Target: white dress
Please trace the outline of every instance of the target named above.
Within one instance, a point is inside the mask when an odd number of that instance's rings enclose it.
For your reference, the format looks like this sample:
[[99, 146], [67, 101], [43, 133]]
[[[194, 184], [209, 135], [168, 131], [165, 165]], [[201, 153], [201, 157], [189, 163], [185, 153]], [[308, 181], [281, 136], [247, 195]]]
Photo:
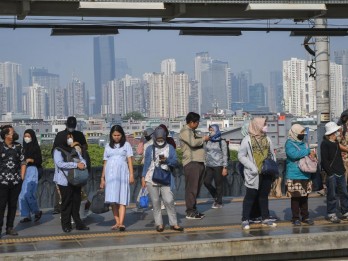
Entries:
[[105, 202], [110, 203], [115, 203], [124, 205], [128, 205], [130, 200], [129, 170], [128, 166], [128, 162], [127, 158], [133, 156], [133, 152], [131, 146], [127, 141], [122, 148], [119, 144], [115, 144], [115, 148], [112, 148], [107, 144], [104, 151], [104, 155], [103, 159], [106, 161], [105, 172]]

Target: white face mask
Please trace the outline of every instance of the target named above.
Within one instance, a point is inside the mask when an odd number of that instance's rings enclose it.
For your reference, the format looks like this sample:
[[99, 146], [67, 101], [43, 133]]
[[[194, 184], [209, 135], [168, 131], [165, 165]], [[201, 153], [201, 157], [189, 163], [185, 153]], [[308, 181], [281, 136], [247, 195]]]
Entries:
[[162, 146], [163, 146], [165, 142], [164, 141], [162, 142], [157, 142], [157, 145]]
[[72, 138], [68, 138], [67, 140], [67, 144], [70, 145], [73, 143], [73, 139]]
[[33, 140], [29, 137], [24, 137], [24, 141], [25, 143], [29, 143]]
[[268, 126], [264, 126], [262, 129], [263, 134], [264, 133], [267, 133], [268, 129]]

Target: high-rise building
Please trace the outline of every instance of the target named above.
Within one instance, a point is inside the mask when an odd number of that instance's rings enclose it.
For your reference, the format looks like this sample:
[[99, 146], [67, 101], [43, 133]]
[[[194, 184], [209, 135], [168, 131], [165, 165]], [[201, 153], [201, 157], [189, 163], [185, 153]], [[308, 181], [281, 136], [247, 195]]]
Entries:
[[[0, 84], [3, 88], [7, 88], [8, 92], [6, 94], [10, 101], [8, 105], [8, 112], [16, 112], [14, 113], [22, 112], [22, 67], [20, 64], [9, 62], [0, 63]], [[4, 98], [0, 97], [0, 100]]]
[[161, 62], [161, 73], [165, 73], [163, 74], [168, 75], [175, 73], [173, 72], [176, 72], [176, 63], [175, 59], [166, 59]]
[[331, 118], [339, 118], [344, 109], [343, 105], [344, 101], [343, 94], [343, 84], [342, 69], [342, 65], [339, 65], [335, 63], [331, 62], [330, 65], [330, 106]]
[[111, 36], [102, 36], [94, 38], [94, 62], [95, 94], [95, 101], [94, 114], [98, 114], [101, 112], [102, 98], [103, 85], [105, 85], [110, 81], [115, 80], [115, 59], [114, 42], [114, 38]]
[[185, 116], [189, 111], [189, 83], [188, 74], [182, 72], [171, 73], [168, 77], [169, 91], [168, 103], [169, 109], [169, 118], [171, 119], [175, 118], [179, 116]]
[[32, 119], [45, 119], [46, 115], [46, 110], [47, 104], [46, 99], [47, 95], [46, 92], [46, 88], [35, 83], [33, 83], [33, 85], [29, 87], [28, 94], [28, 100], [29, 114]]
[[266, 105], [266, 99], [267, 95], [264, 85], [261, 83], [257, 83], [253, 85], [250, 85], [249, 88], [249, 104], [253, 106], [255, 109], [259, 108], [267, 106]]
[[57, 115], [56, 108], [56, 99], [55, 95], [56, 93], [56, 89], [60, 88], [59, 81], [59, 75], [51, 73], [48, 72], [48, 69], [44, 68], [31, 67], [29, 70], [29, 80], [30, 86], [33, 86], [33, 84], [37, 84], [43, 87], [45, 87], [47, 95], [47, 112], [45, 116], [51, 117], [55, 117]]
[[123, 58], [116, 58], [115, 60], [115, 64], [116, 72], [115, 77], [116, 79], [120, 79], [124, 77], [124, 76], [128, 74], [128, 75], [132, 75], [132, 71], [131, 68], [129, 68], [128, 64], [127, 59]]
[[343, 108], [346, 109], [348, 108], [348, 49], [344, 50], [336, 51], [334, 53], [335, 59], [335, 63], [341, 65], [342, 65], [342, 77], [343, 87], [342, 85], [343, 91]]
[[67, 90], [64, 88], [57, 88], [59, 89], [55, 89], [55, 111], [56, 115], [54, 115], [58, 118], [63, 118], [67, 116], [68, 116], [67, 105]]
[[0, 86], [0, 115], [3, 114], [5, 114], [10, 111], [10, 88], [8, 87], [4, 87], [1, 83]]
[[192, 79], [189, 83], [189, 111], [196, 112], [200, 111], [199, 110], [199, 106], [198, 91], [198, 85], [197, 81], [193, 80]]
[[221, 109], [231, 109], [231, 80], [230, 69], [227, 62], [217, 61], [219, 60], [213, 60], [210, 58], [208, 53], [197, 53], [195, 60], [195, 79], [198, 83], [200, 107], [200, 112], [205, 113], [209, 112], [213, 110], [216, 104]]
[[231, 106], [232, 110], [237, 110], [244, 109], [248, 107], [249, 99], [249, 88], [252, 84], [252, 75], [251, 70], [246, 70], [236, 74], [230, 74], [231, 80], [231, 98], [232, 104]]
[[284, 100], [285, 112], [290, 113], [296, 116], [305, 116], [312, 112], [316, 110], [316, 93], [315, 80], [311, 77], [309, 77], [310, 72], [308, 67], [309, 63], [308, 61], [295, 58], [291, 58], [291, 60], [287, 61], [283, 61], [283, 84]]
[[87, 115], [88, 109], [88, 96], [86, 91], [85, 84], [86, 83], [82, 82], [76, 78], [74, 78], [70, 84], [69, 82], [67, 89], [67, 93], [68, 115], [83, 116]]
[[282, 102], [283, 100], [283, 91], [282, 72], [280, 71], [274, 71], [270, 72], [270, 83], [268, 91], [268, 99], [267, 101], [270, 111], [275, 113], [276, 112], [282, 112], [283, 110]]
[[169, 116], [169, 106], [168, 102], [169, 94], [168, 78], [165, 74], [161, 73], [154, 73], [151, 75], [153, 76], [148, 79], [149, 81], [149, 117], [163, 117], [168, 118]]

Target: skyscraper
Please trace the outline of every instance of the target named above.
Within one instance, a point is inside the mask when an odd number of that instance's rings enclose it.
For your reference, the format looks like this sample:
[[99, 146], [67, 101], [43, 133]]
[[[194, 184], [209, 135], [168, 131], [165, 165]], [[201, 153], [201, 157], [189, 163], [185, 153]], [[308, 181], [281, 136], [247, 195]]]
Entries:
[[341, 114], [345, 108], [343, 106], [344, 100], [343, 96], [342, 65], [339, 65], [335, 63], [331, 62], [330, 65], [330, 106], [331, 118], [336, 118], [340, 117]]
[[115, 77], [116, 79], [120, 79], [124, 77], [124, 76], [128, 74], [128, 75], [132, 75], [132, 71], [131, 68], [129, 68], [128, 64], [127, 59], [123, 58], [116, 58], [115, 60], [115, 64], [116, 72]]
[[249, 86], [249, 103], [251, 108], [251, 106], [256, 109], [258, 108], [265, 107], [266, 105], [266, 93], [267, 93], [263, 84], [261, 83], [256, 83], [256, 84]]
[[161, 73], [164, 73], [165, 75], [169, 75], [175, 72], [176, 70], [176, 63], [175, 59], [166, 59], [161, 62]]
[[[9, 99], [8, 112], [22, 112], [22, 65], [10, 62], [5, 62], [0, 64], [0, 84], [3, 88], [7, 88], [7, 92], [6, 95]], [[2, 98], [0, 96], [0, 101]]]
[[284, 93], [285, 111], [292, 114], [296, 116], [305, 116], [312, 112], [316, 110], [315, 85], [315, 80], [311, 77], [309, 77], [308, 61], [295, 58], [291, 58], [291, 60], [287, 61], [283, 61], [283, 87]]
[[271, 112], [282, 112], [283, 110], [282, 102], [283, 98], [283, 91], [282, 72], [280, 71], [273, 71], [271, 72], [270, 73], [270, 83], [268, 93], [268, 105]]
[[335, 60], [336, 64], [342, 65], [342, 71], [343, 91], [343, 108], [346, 109], [348, 108], [348, 49], [344, 50], [334, 52]]
[[105, 85], [110, 81], [115, 80], [115, 61], [114, 42], [114, 38], [111, 36], [101, 36], [94, 38], [94, 62], [95, 94], [95, 101], [94, 114], [99, 114], [101, 111], [102, 99], [102, 95], [103, 85]]
[[46, 98], [46, 88], [37, 84], [38, 83], [33, 83], [33, 85], [29, 87], [28, 96], [28, 100], [29, 114], [32, 119], [45, 119], [46, 115], [46, 105], [47, 107]]
[[87, 114], [88, 110], [88, 101], [89, 101], [87, 93], [85, 87], [85, 83], [80, 81], [76, 78], [74, 78], [71, 83], [68, 84], [67, 92], [68, 104], [68, 114], [71, 115], [80, 116], [84, 116]]

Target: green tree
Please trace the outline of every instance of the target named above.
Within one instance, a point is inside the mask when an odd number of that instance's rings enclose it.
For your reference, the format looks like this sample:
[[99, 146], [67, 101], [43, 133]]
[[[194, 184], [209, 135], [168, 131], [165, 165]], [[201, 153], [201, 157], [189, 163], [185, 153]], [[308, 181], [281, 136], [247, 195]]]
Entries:
[[43, 164], [42, 163], [43, 168], [54, 168], [54, 164], [52, 155], [51, 153], [52, 149], [52, 145], [48, 145], [46, 144], [44, 145], [40, 145], [41, 149]]
[[125, 120], [131, 119], [132, 118], [134, 120], [143, 120], [144, 118], [144, 117], [140, 112], [134, 111], [132, 112], [130, 112], [125, 115], [122, 119]]

